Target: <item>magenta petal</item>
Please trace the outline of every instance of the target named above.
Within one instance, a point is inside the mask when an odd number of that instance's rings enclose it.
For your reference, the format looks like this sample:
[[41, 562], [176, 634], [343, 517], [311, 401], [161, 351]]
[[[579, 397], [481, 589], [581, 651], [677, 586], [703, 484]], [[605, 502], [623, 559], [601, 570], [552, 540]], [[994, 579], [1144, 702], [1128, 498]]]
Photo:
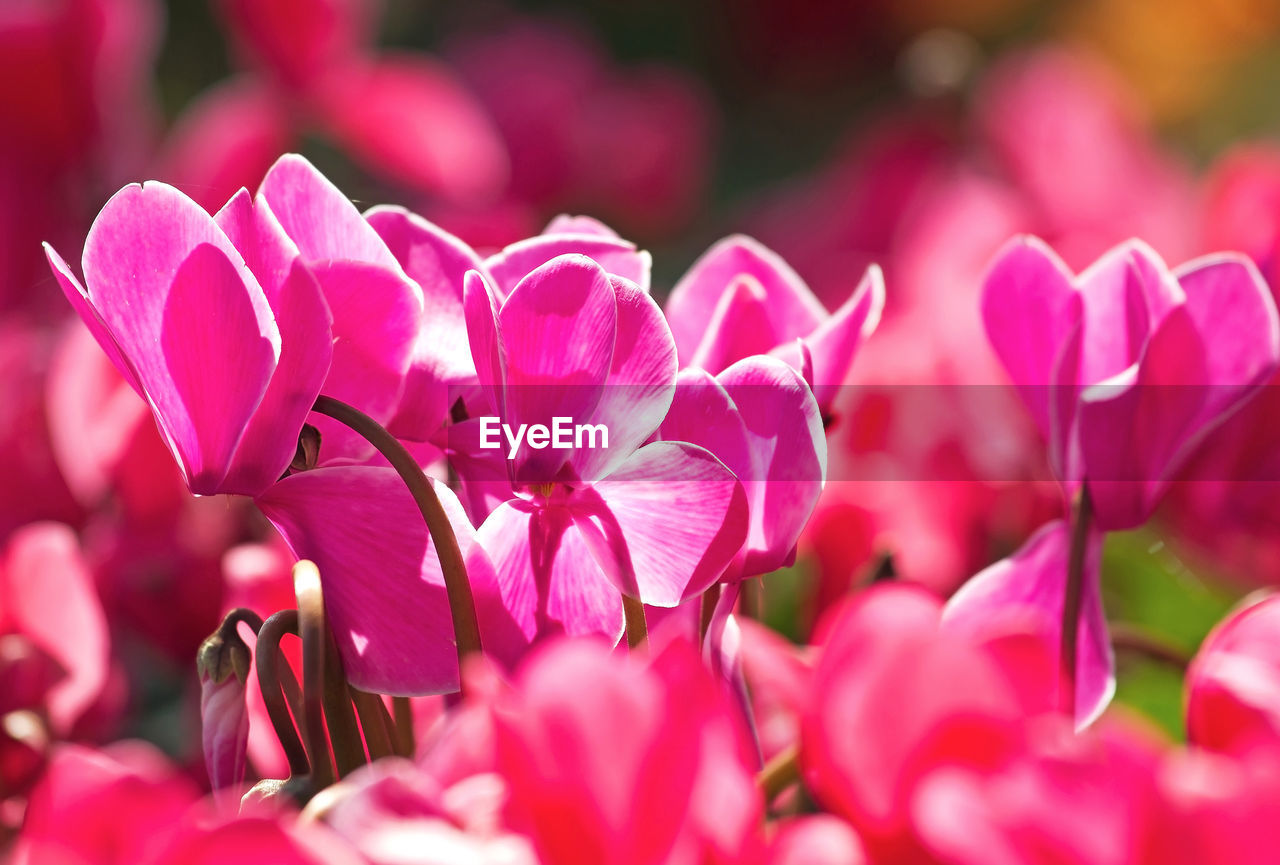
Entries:
[[[1057, 656], [1061, 639], [1062, 617], [1070, 540], [1070, 526], [1060, 519], [1041, 528], [1016, 553], [975, 575], [954, 594], [943, 611], [943, 626], [981, 640], [996, 639], [1012, 633], [1029, 632], [1040, 638], [1047, 649]], [[1100, 576], [1102, 533], [1091, 531], [1087, 546], [1077, 653], [1076, 723], [1079, 728], [1090, 724], [1106, 707], [1115, 691], [1114, 657], [1101, 601]]]
[[[743, 544], [750, 518], [743, 488], [731, 472], [706, 449], [685, 443], [659, 442], [642, 447], [605, 480], [593, 485], [607, 512], [574, 501], [574, 516], [586, 535], [596, 526], [590, 546], [605, 573], [617, 582], [619, 590], [638, 596], [646, 604], [669, 607], [700, 593], [720, 578]], [[613, 522], [625, 543], [616, 544]]]
[[276, 318], [281, 334], [281, 351], [279, 361], [267, 389], [243, 436], [223, 486], [226, 491], [257, 494], [276, 482], [295, 454], [298, 434], [330, 370], [333, 354], [332, 318], [317, 281], [301, 261], [297, 248], [289, 239], [263, 199], [254, 202], [243, 189], [214, 218], [245, 256], [246, 262], [259, 281]]
[[1206, 348], [1205, 383], [1212, 385], [1206, 404], [1207, 410], [1218, 416], [1227, 413], [1271, 376], [1280, 360], [1280, 321], [1268, 287], [1254, 264], [1241, 255], [1220, 254], [1191, 261], [1174, 272], [1186, 296], [1185, 305]]
[[379, 420], [387, 419], [398, 405], [405, 376], [410, 364], [423, 314], [420, 293], [412, 284], [395, 273], [380, 267], [354, 261], [328, 261], [313, 268], [332, 314], [334, 344], [332, 365], [323, 392], [350, 403]]
[[125, 187], [104, 206], [87, 238], [83, 265], [90, 299], [133, 368], [154, 409], [158, 423], [193, 492], [216, 493], [245, 426], [262, 397], [280, 353], [280, 335], [262, 289], [231, 242], [207, 213], [172, 187], [157, 183]]
[[10, 539], [0, 573], [0, 627], [14, 630], [33, 641], [57, 662], [68, 674], [49, 694], [49, 710], [56, 732], [67, 734], [81, 714], [96, 700], [107, 681], [110, 656], [107, 623], [94, 587], [93, 576], [82, 557], [76, 537], [68, 527], [53, 523], [32, 523], [16, 531]]
[[464, 306], [466, 321], [466, 330], [472, 358], [480, 385], [492, 409], [500, 416], [506, 415], [505, 383], [506, 379], [506, 362], [499, 320], [499, 306], [496, 295], [487, 278], [480, 271], [469, 271], [464, 278]]
[[677, 372], [676, 352], [665, 317], [652, 298], [633, 284], [615, 276], [611, 280], [617, 297], [617, 329], [608, 382], [588, 423], [605, 425], [609, 431], [609, 447], [583, 449], [573, 456], [576, 475], [588, 481], [606, 476], [637, 449], [662, 422], [672, 402]]
[[[693, 352], [680, 355], [682, 364], [718, 373], [734, 362], [753, 355], [766, 354], [782, 340], [771, 317], [768, 296], [758, 282], [750, 278], [736, 278], [724, 291], [710, 315], [701, 341]], [[671, 314], [669, 304], [668, 317], [673, 327], [678, 328], [677, 320]]]
[[1077, 282], [1084, 304], [1084, 338], [1081, 361], [1081, 382], [1095, 383], [1119, 374], [1138, 361], [1149, 335], [1171, 309], [1181, 302], [1182, 293], [1164, 263], [1144, 244], [1138, 241], [1130, 241], [1112, 249], [1079, 276]]
[[[509, 424], [542, 424], [550, 427], [555, 417], [569, 417], [575, 424], [590, 416], [600, 400], [612, 365], [617, 328], [617, 298], [608, 276], [598, 264], [580, 255], [564, 255], [536, 269], [516, 286], [499, 312], [500, 332], [505, 355], [505, 409], [503, 420]], [[528, 465], [543, 480], [550, 480], [571, 454], [565, 450], [525, 448], [516, 465]]]
[[[885, 299], [884, 279], [879, 267], [871, 265], [848, 301], [806, 338], [812, 364], [812, 389], [820, 406], [826, 407], [834, 400], [838, 389], [847, 379], [860, 345], [878, 326]], [[792, 365], [803, 376], [803, 361]]]
[[115, 339], [88, 297], [84, 289], [67, 264], [47, 242], [44, 247], [48, 262], [64, 294], [114, 367], [139, 395], [145, 397], [132, 366], [121, 351]]
[[1073, 285], [1071, 272], [1042, 241], [1031, 237], [1020, 237], [1007, 244], [998, 254], [985, 279], [982, 297], [982, 314], [988, 338], [1038, 426], [1051, 444], [1061, 441], [1062, 436], [1055, 423], [1055, 387], [1061, 370], [1068, 386], [1076, 384], [1077, 374], [1073, 368], [1061, 369], [1064, 353], [1080, 326], [1083, 310], [1081, 299]]
[[[516, 499], [498, 506], [479, 529], [477, 539], [494, 567], [503, 605], [516, 624], [525, 645], [539, 638], [561, 633], [573, 635], [602, 635], [615, 643], [624, 632], [620, 593], [600, 570], [565, 508], [536, 508]], [[509, 638], [486, 648], [510, 666], [521, 647], [520, 640]]]
[[826, 311], [794, 270], [778, 255], [753, 239], [741, 234], [722, 239], [705, 252], [675, 286], [667, 303], [666, 311], [681, 358], [690, 358], [703, 338], [704, 329], [726, 290], [734, 283], [743, 279], [752, 280], [763, 291], [775, 335], [770, 347], [793, 338], [808, 336], [827, 316]]
[[464, 277], [469, 270], [485, 271], [481, 258], [464, 242], [424, 219], [400, 207], [378, 206], [367, 212], [364, 217], [378, 233], [409, 277], [421, 287], [424, 295], [424, 316], [422, 339], [428, 352], [415, 357], [415, 365], [426, 365], [437, 376], [451, 383], [472, 377], [475, 371], [468, 352], [463, 304]]
[[733, 400], [718, 380], [702, 369], [690, 368], [680, 372], [673, 402], [659, 430], [660, 439], [667, 441], [687, 442], [701, 446], [710, 451], [741, 480], [747, 483], [758, 475], [744, 421]]
[[[438, 559], [420, 514], [400, 477], [390, 467], [336, 466], [292, 474], [255, 501], [283, 536], [296, 556], [314, 561], [321, 575], [327, 612], [341, 651], [347, 676], [358, 689], [410, 696], [456, 690], [458, 673], [452, 622]], [[433, 483], [468, 562], [474, 557], [475, 534], [455, 497], [443, 484]], [[483, 566], [470, 569], [474, 592], [480, 594], [491, 578]]]
[[487, 260], [487, 265], [501, 294], [508, 295], [524, 277], [541, 266], [562, 255], [582, 255], [593, 260], [609, 274], [622, 277], [636, 284], [644, 291], [649, 291], [651, 258], [649, 252], [637, 250], [634, 244], [621, 239], [594, 232], [587, 234], [545, 234], [520, 241], [507, 247]]
[[826, 477], [827, 449], [821, 414], [812, 392], [796, 371], [776, 358], [752, 357], [735, 364], [716, 377], [739, 411], [746, 428], [753, 461], [753, 476], [743, 479], [751, 509], [751, 526], [745, 549], [743, 576], [762, 575], [792, 562], [795, 545], [821, 495]]
[[1105, 530], [1133, 529], [1147, 520], [1206, 423], [1205, 402], [1212, 388], [1206, 387], [1205, 348], [1185, 307], [1173, 309], [1151, 337], [1136, 369], [1086, 389], [1082, 394], [1078, 433], [1083, 464], [1099, 526]]
[[604, 223], [589, 216], [579, 215], [559, 214], [551, 220], [541, 233], [545, 235], [558, 234], [593, 235], [610, 238], [619, 238], [618, 233]]
[[304, 158], [296, 154], [287, 154], [280, 157], [267, 173], [259, 189], [259, 196], [267, 201], [272, 211], [307, 262], [334, 260], [360, 261], [382, 266], [400, 274], [399, 264], [378, 235], [347, 197]]
[[230, 674], [221, 683], [204, 676], [201, 681], [201, 728], [203, 753], [211, 787], [215, 791], [230, 787], [236, 787], [243, 781], [246, 767], [249, 735], [249, 718], [246, 700], [246, 685], [236, 674]]

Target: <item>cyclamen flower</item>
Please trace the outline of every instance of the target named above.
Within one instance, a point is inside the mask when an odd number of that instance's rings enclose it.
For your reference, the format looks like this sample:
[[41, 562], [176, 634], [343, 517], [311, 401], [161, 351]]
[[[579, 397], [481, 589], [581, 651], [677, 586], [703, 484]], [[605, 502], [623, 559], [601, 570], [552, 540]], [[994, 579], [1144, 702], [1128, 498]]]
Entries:
[[1280, 363], [1280, 325], [1274, 301], [1255, 266], [1241, 255], [1219, 254], [1191, 261], [1171, 272], [1153, 251], [1137, 240], [1121, 245], [1076, 277], [1045, 244], [1031, 237], [1008, 243], [991, 268], [983, 292], [983, 314], [989, 338], [1049, 444], [1051, 463], [1069, 493], [1083, 486], [1090, 492], [1100, 527], [1109, 530], [1137, 527], [1150, 516], [1173, 476], [1199, 441], [1268, 379]]
[[[466, 288], [468, 333], [481, 387], [498, 418], [512, 430], [523, 424], [552, 426], [554, 417], [571, 418], [575, 425], [602, 424], [608, 431], [608, 447], [583, 441], [578, 447], [537, 449], [524, 442], [506, 463], [511, 497], [490, 514], [479, 530], [479, 542], [493, 561], [504, 605], [517, 624], [516, 645], [548, 632], [601, 633], [617, 639], [622, 629], [621, 595], [667, 607], [703, 591], [718, 578], [740, 547], [747, 528], [747, 504], [740, 482], [719, 460], [700, 446], [674, 442], [644, 443], [658, 427], [671, 404], [676, 374], [675, 348], [658, 306], [640, 288], [579, 254], [553, 258], [520, 281], [500, 306], [495, 292], [479, 272], [468, 274]], [[477, 435], [474, 420], [454, 428], [452, 436]]]
[[799, 276], [777, 254], [746, 236], [731, 236], [714, 245], [690, 269], [673, 290], [665, 310], [678, 349], [681, 367], [698, 367], [714, 374], [750, 355], [772, 353], [806, 376], [824, 413], [829, 412], [838, 387], [844, 383], [860, 343], [876, 329], [884, 302], [884, 282], [879, 268], [871, 265], [846, 302], [834, 313], [828, 313]]

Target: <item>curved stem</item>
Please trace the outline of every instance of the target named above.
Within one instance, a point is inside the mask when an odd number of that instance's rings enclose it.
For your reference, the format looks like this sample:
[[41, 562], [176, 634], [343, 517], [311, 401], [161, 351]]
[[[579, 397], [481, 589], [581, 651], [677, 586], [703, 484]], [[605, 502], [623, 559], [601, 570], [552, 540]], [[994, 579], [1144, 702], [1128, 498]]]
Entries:
[[1060, 661], [1062, 672], [1061, 709], [1070, 718], [1075, 718], [1079, 621], [1083, 594], [1084, 570], [1088, 543], [1089, 529], [1093, 514], [1092, 502], [1086, 485], [1082, 485], [1073, 509], [1067, 576], [1063, 605], [1060, 652]]
[[1113, 646], [1119, 651], [1125, 651], [1140, 655], [1181, 671], [1185, 671], [1191, 660], [1187, 652], [1175, 644], [1137, 625], [1122, 623], [1114, 623], [1110, 626]]
[[375, 760], [385, 757], [395, 754], [392, 738], [392, 721], [381, 696], [350, 687], [350, 694], [359, 718], [370, 760]]
[[461, 551], [446, 513], [425, 473], [401, 443], [374, 420], [353, 407], [331, 397], [321, 395], [316, 400], [312, 410], [339, 421], [363, 437], [385, 457], [405, 482], [423, 517], [440, 563], [450, 608], [460, 666], [466, 655], [481, 652], [481, 640], [474, 600]]
[[291, 715], [289, 705], [281, 689], [281, 668], [289, 669], [279, 650], [280, 639], [287, 633], [297, 634], [298, 621], [297, 610], [285, 610], [270, 616], [259, 630], [256, 649], [258, 682], [269, 717], [288, 761], [291, 776], [304, 776], [309, 772], [310, 762]]
[[325, 677], [325, 656], [326, 652], [323, 608], [319, 586], [319, 572], [311, 561], [303, 560], [296, 563], [293, 570], [298, 607], [298, 628], [303, 646], [303, 688], [305, 737], [312, 766], [312, 781], [315, 789], [322, 789], [332, 783], [336, 777], [327, 741], [324, 707]]
[[698, 643], [699, 647], [704, 643], [714, 617], [716, 607], [721, 598], [722, 590], [721, 584], [717, 582], [708, 588], [701, 596], [699, 622]]
[[352, 703], [352, 695], [345, 677], [336, 643], [330, 629], [326, 627], [325, 681], [323, 700], [331, 745], [339, 778], [344, 777], [368, 762]]
[[633, 650], [643, 647], [647, 642], [647, 626], [643, 603], [637, 599], [622, 594], [622, 602], [628, 646]]
[[757, 779], [757, 784], [760, 788], [766, 803], [770, 802], [790, 786], [800, 781], [799, 748], [794, 745], [774, 756], [763, 769]]

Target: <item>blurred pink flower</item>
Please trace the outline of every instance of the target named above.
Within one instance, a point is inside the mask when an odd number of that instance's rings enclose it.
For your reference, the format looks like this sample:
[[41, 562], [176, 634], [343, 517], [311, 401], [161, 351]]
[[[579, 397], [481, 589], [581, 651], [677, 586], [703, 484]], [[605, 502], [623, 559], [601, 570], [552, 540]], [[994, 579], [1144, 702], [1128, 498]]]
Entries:
[[745, 735], [719, 687], [688, 643], [677, 642], [651, 660], [614, 654], [606, 642], [560, 640], [537, 651], [521, 668], [510, 694], [500, 698], [494, 708], [499, 772], [511, 791], [504, 812], [507, 826], [529, 836], [542, 859], [561, 865], [599, 865], [725, 863], [746, 861], [758, 844], [763, 804], [753, 777], [754, 758]]
[[1269, 751], [1280, 757], [1280, 639], [1280, 596], [1270, 595], [1246, 604], [1223, 620], [1205, 640], [1188, 670], [1185, 683], [1188, 739], [1194, 745], [1247, 758], [1257, 750]]
[[1221, 254], [1192, 261], [1170, 272], [1156, 254], [1137, 240], [1115, 248], [1077, 277], [1046, 246], [1034, 238], [1011, 241], [994, 261], [985, 283], [982, 306], [988, 337], [1049, 445], [1050, 462], [1070, 495], [1083, 483], [1092, 498], [1099, 526], [1106, 530], [1134, 528], [1147, 520], [1194, 445], [1266, 382], [1280, 363], [1280, 322], [1272, 296], [1253, 264], [1239, 255]]
[[242, 187], [256, 185], [280, 153], [296, 147], [305, 131], [318, 130], [369, 171], [419, 190], [456, 198], [490, 197], [506, 182], [507, 162], [503, 146], [483, 108], [446, 66], [424, 54], [376, 52], [370, 46], [379, 4], [365, 0], [224, 0], [216, 4], [249, 71], [219, 84], [190, 105], [176, 123], [163, 156], [161, 174], [210, 208]]

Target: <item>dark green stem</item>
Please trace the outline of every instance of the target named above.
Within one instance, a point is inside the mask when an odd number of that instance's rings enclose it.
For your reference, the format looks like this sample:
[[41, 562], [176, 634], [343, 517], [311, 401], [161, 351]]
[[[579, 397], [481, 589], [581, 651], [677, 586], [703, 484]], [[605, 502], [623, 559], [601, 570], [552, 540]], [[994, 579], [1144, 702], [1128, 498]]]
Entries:
[[1076, 713], [1077, 668], [1079, 625], [1083, 595], [1085, 563], [1087, 552], [1090, 524], [1093, 517], [1093, 508], [1087, 485], [1082, 484], [1073, 509], [1061, 632], [1060, 661], [1062, 672], [1061, 709], [1068, 717], [1074, 720]]

